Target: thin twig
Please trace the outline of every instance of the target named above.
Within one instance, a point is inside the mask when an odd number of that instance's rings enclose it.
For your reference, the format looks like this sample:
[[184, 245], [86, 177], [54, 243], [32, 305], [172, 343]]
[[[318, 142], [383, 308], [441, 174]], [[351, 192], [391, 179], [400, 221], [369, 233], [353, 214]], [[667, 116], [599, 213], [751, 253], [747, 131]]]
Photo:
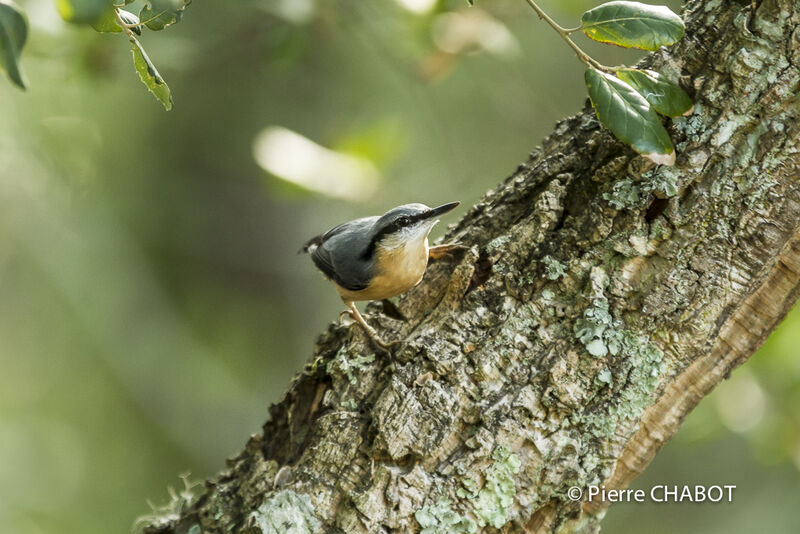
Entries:
[[114, 8], [114, 15], [117, 23], [123, 31], [127, 35], [131, 42], [135, 42], [136, 40], [131, 27], [122, 20], [118, 8]]
[[605, 71], [615, 70], [603, 65], [592, 58], [577, 45], [572, 40], [569, 36], [569, 34], [579, 30], [580, 27], [567, 29], [560, 26], [537, 5], [534, 0], [526, 0], [532, 9], [538, 14], [539, 18], [543, 20], [549, 24], [565, 41], [575, 52], [581, 62], [589, 67]]

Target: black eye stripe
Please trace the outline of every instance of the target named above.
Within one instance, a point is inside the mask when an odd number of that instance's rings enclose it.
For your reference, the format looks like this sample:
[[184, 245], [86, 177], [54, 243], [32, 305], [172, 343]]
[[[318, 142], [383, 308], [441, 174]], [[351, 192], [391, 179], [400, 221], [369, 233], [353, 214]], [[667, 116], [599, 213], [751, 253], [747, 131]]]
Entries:
[[362, 254], [362, 258], [369, 259], [373, 256], [376, 246], [384, 237], [401, 229], [412, 225], [416, 223], [420, 220], [426, 217], [427, 213], [419, 213], [421, 214], [405, 215], [399, 216], [384, 226], [375, 233]]

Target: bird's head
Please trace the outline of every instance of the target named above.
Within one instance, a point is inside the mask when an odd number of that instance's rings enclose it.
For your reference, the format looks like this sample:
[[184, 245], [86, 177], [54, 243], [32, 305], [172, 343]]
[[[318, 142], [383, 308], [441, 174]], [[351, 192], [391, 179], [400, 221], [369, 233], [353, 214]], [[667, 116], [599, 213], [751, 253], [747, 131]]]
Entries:
[[452, 202], [433, 208], [418, 203], [402, 205], [391, 209], [379, 218], [374, 225], [372, 242], [384, 248], [393, 248], [413, 243], [426, 239], [434, 225], [438, 222], [437, 217], [452, 210], [459, 205], [459, 202]]

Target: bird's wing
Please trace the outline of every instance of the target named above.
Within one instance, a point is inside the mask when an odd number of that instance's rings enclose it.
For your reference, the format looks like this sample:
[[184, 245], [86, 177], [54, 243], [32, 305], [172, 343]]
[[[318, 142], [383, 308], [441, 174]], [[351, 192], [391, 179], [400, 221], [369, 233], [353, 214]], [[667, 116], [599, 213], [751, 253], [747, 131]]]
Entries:
[[317, 246], [311, 253], [311, 259], [320, 271], [328, 278], [335, 281], [341, 285], [338, 279], [331, 255], [330, 251], [321, 246]]
[[300, 249], [299, 253], [313, 253], [315, 247], [319, 247], [323, 243], [332, 237], [347, 230], [361, 225], [361, 223], [371, 223], [379, 217], [366, 217], [364, 218], [358, 219], [340, 224], [330, 229], [324, 233], [313, 237], [306, 242]]
[[324, 234], [309, 241], [307, 247], [316, 266], [329, 278], [342, 287], [351, 291], [357, 291], [367, 288], [370, 279], [369, 270], [371, 262], [362, 258], [364, 245], [362, 235], [364, 224], [372, 224], [377, 217], [369, 217], [344, 223], [333, 228]]

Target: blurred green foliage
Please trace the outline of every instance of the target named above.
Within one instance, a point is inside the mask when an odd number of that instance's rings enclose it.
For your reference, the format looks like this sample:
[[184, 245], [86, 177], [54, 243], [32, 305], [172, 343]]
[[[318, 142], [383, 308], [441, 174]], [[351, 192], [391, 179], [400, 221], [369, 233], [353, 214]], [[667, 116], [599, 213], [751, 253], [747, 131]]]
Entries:
[[[279, 399], [289, 380], [308, 357], [316, 335], [342, 311], [338, 297], [297, 249], [306, 238], [343, 220], [382, 211], [399, 203], [460, 201], [468, 206], [515, 168], [558, 120], [584, 105], [583, 69], [568, 49], [518, 0], [496, 0], [470, 9], [461, 1], [318, 2], [311, 0], [240, 0], [234, 9], [222, 2], [194, 2], [179, 25], [145, 42], [176, 95], [174, 111], [165, 114], [137, 82], [126, 40], [62, 22], [50, 0], [19, 1], [28, 15], [31, 32], [22, 58], [30, 83], [26, 94], [0, 82], [0, 473], [0, 524], [3, 532], [103, 534], [128, 531], [136, 516], [147, 511], [146, 499], [163, 503], [169, 485], [182, 489], [182, 471], [199, 480], [218, 471], [265, 419], [268, 404]], [[785, 507], [800, 498], [800, 364], [794, 350], [800, 343], [800, 315], [794, 313], [755, 359], [700, 405], [639, 484], [669, 476], [688, 482], [741, 483], [735, 507], [770, 532], [784, 532]], [[292, 131], [325, 149], [370, 163], [377, 172], [375, 193], [358, 201], [328, 197], [267, 173], [256, 163], [255, 141], [268, 126]], [[644, 521], [658, 520], [678, 532], [751, 531], [752, 522], [726, 520], [732, 506], [613, 507], [607, 522], [610, 532], [640, 532]], [[596, 1], [549, 2], [542, 5], [566, 25]], [[630, 60], [629, 53], [599, 47], [592, 53], [609, 65]]]

